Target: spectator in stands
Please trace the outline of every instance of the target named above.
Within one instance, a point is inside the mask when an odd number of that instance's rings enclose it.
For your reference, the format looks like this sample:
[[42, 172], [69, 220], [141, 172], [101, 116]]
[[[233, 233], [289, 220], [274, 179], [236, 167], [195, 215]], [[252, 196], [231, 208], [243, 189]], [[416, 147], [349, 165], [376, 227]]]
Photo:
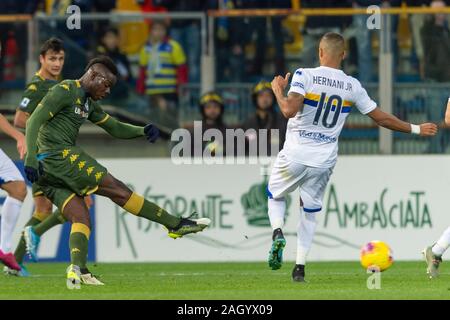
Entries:
[[0, 0], [0, 14], [34, 14], [40, 6], [44, 5], [44, 0]]
[[[220, 140], [206, 141], [202, 140], [202, 155], [204, 150], [208, 150], [207, 152], [214, 156], [218, 154], [226, 155], [226, 131], [227, 127], [223, 121], [224, 109], [224, 103], [222, 97], [216, 92], [212, 91], [206, 93], [201, 96], [199, 103], [200, 112], [202, 116], [202, 137], [207, 129], [215, 129], [219, 130], [223, 138], [221, 142]], [[195, 151], [194, 132], [195, 128], [191, 128], [190, 130], [192, 141], [191, 147], [192, 145], [191, 156], [196, 156]]]
[[[424, 51], [424, 66], [425, 80], [432, 82], [450, 82], [450, 65], [448, 61], [450, 54], [450, 31], [447, 25], [447, 19], [445, 14], [435, 14], [426, 21], [422, 28], [421, 33]], [[437, 122], [442, 122], [443, 116], [445, 111], [446, 101], [449, 93], [444, 91], [440, 96], [438, 92], [429, 98], [427, 106], [427, 111], [430, 121]], [[428, 152], [433, 153], [440, 153], [445, 151], [448, 133], [441, 129], [436, 136], [430, 142], [430, 146]], [[441, 8], [445, 7], [445, 2], [441, 0], [435, 0], [431, 2], [431, 8]]]
[[[421, 30], [424, 24], [426, 19], [426, 15], [422, 14], [413, 14], [409, 16], [411, 33], [412, 33], [412, 39], [414, 48], [414, 52], [418, 60], [419, 66], [419, 70], [420, 78], [423, 79], [425, 75], [424, 70], [425, 67], [424, 62], [424, 51], [423, 44], [421, 36]], [[407, 5], [410, 7], [429, 7], [431, 0], [406, 0]]]
[[[427, 20], [422, 28], [421, 33], [424, 50], [424, 71], [426, 79], [441, 82], [446, 82], [450, 81], [450, 65], [448, 61], [450, 54], [450, 32], [447, 23], [446, 14], [435, 14]], [[445, 7], [445, 2], [440, 0], [434, 0], [431, 4], [431, 8], [440, 8]]]
[[[95, 23], [91, 20], [82, 20], [81, 24], [81, 28], [67, 28], [66, 20], [53, 20], [46, 24], [41, 24], [40, 27], [44, 29], [49, 34], [58, 34], [65, 42], [66, 56], [66, 61], [62, 76], [63, 78], [74, 79], [81, 77], [84, 72], [84, 69], [89, 59], [95, 52], [97, 38], [85, 35], [95, 35]], [[81, 12], [91, 12], [93, 9], [93, 0], [54, 0], [47, 3], [47, 12], [53, 16], [65, 17], [69, 6], [74, 5], [78, 6]]]
[[[268, 39], [267, 18], [261, 17], [253, 17], [249, 19], [249, 28], [245, 30], [251, 36], [254, 32], [256, 33], [255, 56], [250, 65], [249, 64], [250, 70], [248, 70], [250, 76], [255, 76], [259, 78], [263, 75], [263, 69], [266, 57], [268, 46]], [[284, 74], [286, 70], [283, 32], [282, 27], [282, 21], [284, 17], [278, 16], [274, 16], [269, 19], [271, 24], [274, 53], [275, 74]], [[291, 0], [242, 0], [238, 2], [238, 8], [247, 9], [270, 9], [291, 8]]]
[[[353, 24], [357, 31], [356, 34], [357, 54], [358, 68], [358, 78], [361, 82], [365, 83], [374, 81], [373, 66], [372, 41], [372, 34], [378, 30], [370, 30], [367, 26], [367, 22], [368, 16], [364, 14], [362, 15], [353, 15]], [[357, 0], [353, 2], [353, 8], [366, 8], [372, 5], [380, 5], [382, 1], [376, 0]]]
[[[249, 143], [254, 143], [258, 141], [258, 147], [257, 154], [248, 154], [252, 156], [258, 155], [265, 156], [275, 155], [282, 149], [285, 139], [287, 120], [278, 113], [275, 108], [276, 100], [270, 83], [266, 81], [259, 81], [252, 90], [252, 100], [255, 107], [255, 114], [251, 115], [243, 124], [243, 128], [246, 132], [249, 129], [255, 129], [257, 134], [247, 133], [246, 138]], [[259, 148], [259, 143], [258, 139], [261, 129], [265, 129], [268, 130], [266, 136], [267, 146], [267, 152], [263, 152]], [[280, 130], [278, 136], [272, 136], [271, 132], [272, 128]], [[271, 145], [277, 146], [272, 154]], [[245, 150], [250, 151], [248, 147]]]
[[158, 119], [162, 124], [172, 128], [178, 127], [178, 110], [177, 106], [178, 102], [177, 86], [187, 81], [186, 59], [184, 51], [178, 42], [167, 38], [167, 28], [165, 22], [154, 19], [147, 44], [140, 50], [140, 73], [138, 83], [138, 93], [149, 95], [150, 110], [154, 118]]
[[128, 84], [132, 82], [132, 77], [129, 60], [126, 55], [120, 52], [119, 45], [120, 40], [118, 30], [114, 28], [110, 28], [102, 35], [99, 46], [97, 48], [97, 53], [110, 57], [115, 63], [117, 67], [119, 74], [116, 85], [112, 88], [110, 96], [107, 98], [112, 100], [117, 99], [123, 99], [128, 97]]
[[[0, 83], [4, 78], [5, 68], [10, 68], [11, 66], [8, 61], [9, 66], [5, 66], [5, 51], [9, 51], [8, 47], [11, 42], [11, 37], [17, 45], [18, 49], [14, 58], [18, 62], [27, 60], [27, 26], [23, 23], [0, 23], [0, 46], [2, 46], [4, 51], [3, 55], [0, 55]], [[0, 14], [29, 14], [33, 15], [39, 7], [43, 5], [43, 0], [0, 0]], [[21, 68], [19, 72], [14, 71], [14, 78], [19, 79], [25, 79], [25, 70]]]
[[[367, 23], [368, 15], [353, 15], [353, 23], [357, 30], [356, 37], [358, 56], [358, 79], [364, 83], [371, 82], [375, 80], [373, 69], [372, 40], [372, 33], [377, 30], [369, 30], [367, 27]], [[366, 8], [372, 5], [376, 5], [383, 8], [394, 7], [400, 7], [402, 0], [353, 0], [353, 8]], [[395, 60], [397, 56], [397, 39], [398, 15], [391, 15], [392, 37], [392, 47], [394, 58], [394, 75], [396, 65]]]
[[116, 4], [117, 0], [94, 0], [94, 7], [96, 12], [109, 12], [114, 9], [116, 8]]
[[[243, 19], [239, 18], [219, 17], [215, 19], [215, 46], [217, 63], [216, 64], [216, 73], [218, 82], [243, 82], [245, 74], [245, 58], [244, 54], [245, 40], [246, 40], [241, 31], [246, 29], [244, 27]], [[235, 0], [220, 0], [218, 1], [211, 1], [209, 8], [217, 10], [225, 10], [236, 9]]]
[[[200, 83], [200, 65], [201, 47], [200, 30], [201, 28], [199, 19], [193, 20], [189, 20], [173, 19], [170, 28], [170, 36], [181, 45], [185, 52], [187, 57], [188, 75], [189, 82], [194, 83]], [[202, 0], [153, 0], [153, 4], [159, 6], [167, 8], [169, 12], [201, 12], [206, 10], [208, 1]]]
[[[155, 4], [155, 0], [135, 0], [136, 2], [140, 7], [142, 12], [145, 13], [167, 12], [167, 9], [163, 7], [156, 5]], [[152, 20], [150, 19], [144, 19], [145, 22], [150, 26], [151, 26]]]
[[[307, 18], [305, 26], [305, 33], [303, 39], [304, 46], [302, 53], [303, 67], [314, 67], [318, 66], [318, 57], [317, 53], [318, 49], [317, 44], [319, 39], [327, 32], [336, 32], [340, 33], [342, 29], [351, 23], [350, 21], [351, 17], [335, 16], [311, 16]], [[320, 9], [318, 8], [334, 8], [351, 7], [351, 0], [302, 0], [302, 8]]]

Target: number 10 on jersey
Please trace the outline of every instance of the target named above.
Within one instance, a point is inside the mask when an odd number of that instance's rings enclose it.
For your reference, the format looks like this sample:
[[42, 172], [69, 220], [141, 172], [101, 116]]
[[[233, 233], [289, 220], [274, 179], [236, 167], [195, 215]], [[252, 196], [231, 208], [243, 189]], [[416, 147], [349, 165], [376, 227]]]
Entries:
[[[340, 113], [341, 115], [343, 101], [341, 97], [337, 95], [332, 95], [327, 99], [326, 93], [321, 93], [321, 97], [317, 106], [317, 110], [314, 119], [313, 124], [318, 126], [321, 115], [323, 111], [322, 125], [327, 128], [333, 128], [337, 123]], [[328, 119], [330, 111], [335, 111], [331, 122], [328, 122]]]

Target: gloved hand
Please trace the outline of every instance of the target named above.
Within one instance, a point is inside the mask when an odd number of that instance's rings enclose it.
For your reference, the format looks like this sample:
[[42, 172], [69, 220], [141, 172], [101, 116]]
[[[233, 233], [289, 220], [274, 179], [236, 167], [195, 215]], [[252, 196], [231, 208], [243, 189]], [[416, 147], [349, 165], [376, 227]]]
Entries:
[[36, 182], [39, 178], [39, 177], [43, 175], [44, 172], [43, 167], [41, 162], [38, 162], [38, 169], [35, 168], [31, 166], [25, 166], [24, 169], [26, 176], [27, 179], [32, 183]]
[[145, 126], [144, 131], [145, 134], [147, 139], [150, 143], [154, 143], [158, 138], [160, 136], [160, 132], [158, 128], [154, 125], [153, 124], [149, 124]]

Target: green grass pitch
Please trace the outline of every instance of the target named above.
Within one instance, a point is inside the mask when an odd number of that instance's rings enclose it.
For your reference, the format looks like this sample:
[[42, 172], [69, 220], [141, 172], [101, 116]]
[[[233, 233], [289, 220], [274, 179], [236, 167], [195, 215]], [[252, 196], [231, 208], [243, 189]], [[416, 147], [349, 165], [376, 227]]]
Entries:
[[81, 290], [69, 291], [65, 284], [65, 272], [66, 264], [53, 264], [47, 263], [29, 264], [29, 270], [33, 275], [27, 278], [22, 278], [0, 275], [0, 299], [179, 299], [183, 300], [198, 299], [352, 299], [450, 299], [450, 269], [443, 263], [440, 278], [430, 281], [425, 274], [425, 262], [395, 262], [391, 268], [381, 274], [381, 290], [368, 290], [366, 282], [369, 275], [361, 268], [358, 262], [332, 262], [310, 263], [307, 267], [307, 278], [309, 282], [305, 284], [291, 282], [292, 263], [285, 263], [281, 269], [276, 271], [270, 270], [265, 263], [143, 263], [113, 264], [101, 263], [91, 267], [91, 271], [100, 275], [106, 285], [102, 287], [82, 286]]

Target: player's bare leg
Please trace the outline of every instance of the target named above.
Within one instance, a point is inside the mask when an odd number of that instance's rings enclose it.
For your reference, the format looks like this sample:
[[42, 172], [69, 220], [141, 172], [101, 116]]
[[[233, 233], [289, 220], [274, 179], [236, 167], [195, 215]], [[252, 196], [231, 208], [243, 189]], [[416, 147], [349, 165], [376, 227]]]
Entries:
[[9, 268], [20, 272], [21, 269], [11, 251], [11, 245], [13, 232], [17, 222], [20, 212], [20, 210], [27, 193], [24, 181], [11, 181], [2, 184], [0, 187], [7, 192], [8, 195], [2, 207], [1, 212], [2, 219], [0, 237], [0, 261], [4, 263]]
[[52, 212], [53, 205], [52, 205], [51, 201], [44, 196], [42, 195], [38, 196], [36, 196], [34, 197], [34, 201], [36, 209], [36, 211], [41, 212], [49, 213]]
[[210, 219], [204, 218], [196, 219], [182, 218], [174, 216], [170, 214], [162, 208], [144, 198], [131, 190], [123, 183], [108, 173], [103, 179], [100, 184], [96, 194], [110, 198], [115, 203], [127, 211], [137, 216], [159, 223], [167, 228], [169, 236], [173, 238], [178, 238], [187, 234], [200, 232], [210, 224]]

